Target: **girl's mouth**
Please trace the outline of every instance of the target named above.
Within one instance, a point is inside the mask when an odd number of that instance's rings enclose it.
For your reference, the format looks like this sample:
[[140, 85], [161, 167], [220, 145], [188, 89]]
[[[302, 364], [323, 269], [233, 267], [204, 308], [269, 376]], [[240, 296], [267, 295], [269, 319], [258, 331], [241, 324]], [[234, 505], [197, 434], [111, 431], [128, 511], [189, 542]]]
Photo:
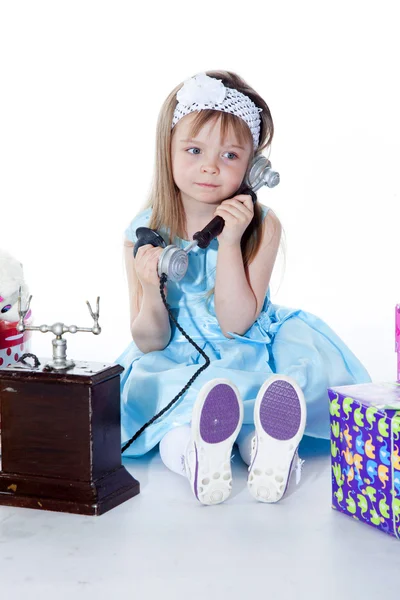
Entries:
[[211, 184], [207, 184], [197, 183], [195, 184], [198, 185], [202, 187], [213, 188], [215, 188], [219, 187], [219, 186]]

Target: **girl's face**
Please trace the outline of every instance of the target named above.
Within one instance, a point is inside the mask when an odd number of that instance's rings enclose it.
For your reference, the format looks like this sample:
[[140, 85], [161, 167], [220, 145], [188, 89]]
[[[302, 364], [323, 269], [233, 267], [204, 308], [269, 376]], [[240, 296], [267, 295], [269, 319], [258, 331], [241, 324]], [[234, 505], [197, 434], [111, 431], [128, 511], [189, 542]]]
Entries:
[[[192, 201], [214, 205], [218, 205], [224, 200], [232, 197], [243, 181], [252, 151], [252, 144], [248, 141], [244, 144], [240, 144], [232, 129], [227, 134], [225, 143], [222, 144], [220, 133], [220, 119], [206, 123], [196, 136], [195, 140], [189, 140], [189, 132], [191, 123], [196, 115], [192, 113], [182, 118], [174, 128], [171, 145], [171, 152], [173, 175], [175, 183], [181, 192], [183, 203]], [[209, 188], [199, 184], [213, 184]]]

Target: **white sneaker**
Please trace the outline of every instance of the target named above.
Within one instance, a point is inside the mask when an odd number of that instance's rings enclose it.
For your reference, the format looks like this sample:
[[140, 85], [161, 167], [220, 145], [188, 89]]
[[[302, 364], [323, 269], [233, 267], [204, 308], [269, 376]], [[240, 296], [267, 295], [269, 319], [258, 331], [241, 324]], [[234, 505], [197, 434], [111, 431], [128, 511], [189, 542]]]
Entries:
[[232, 447], [241, 428], [243, 420], [243, 405], [238, 388], [229, 379], [213, 379], [205, 384], [200, 391], [193, 407], [191, 427], [191, 436], [185, 454], [185, 471], [191, 485], [193, 493], [200, 502], [207, 505], [222, 503], [229, 497], [232, 487], [231, 456]]
[[254, 407], [254, 419], [256, 435], [253, 440], [248, 480], [248, 489], [255, 499], [262, 502], [273, 503], [279, 501], [286, 492], [292, 470], [296, 468], [296, 478], [299, 482], [303, 461], [299, 459], [297, 450], [304, 433], [306, 421], [306, 404], [302, 390], [294, 379], [288, 376], [275, 374], [266, 381], [259, 390]]

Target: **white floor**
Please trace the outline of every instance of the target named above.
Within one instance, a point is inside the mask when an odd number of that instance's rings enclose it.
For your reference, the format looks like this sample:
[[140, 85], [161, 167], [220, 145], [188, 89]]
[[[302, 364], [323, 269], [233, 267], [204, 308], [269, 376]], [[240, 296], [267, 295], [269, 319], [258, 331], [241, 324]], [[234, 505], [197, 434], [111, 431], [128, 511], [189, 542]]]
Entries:
[[292, 487], [281, 502], [273, 505], [258, 503], [248, 494], [246, 486], [246, 467], [235, 450], [233, 464], [234, 482], [232, 496], [223, 504], [209, 507], [199, 504], [192, 495], [187, 479], [168, 471], [161, 462], [158, 452], [154, 451], [142, 459], [124, 461], [125, 466], [141, 482], [141, 494], [99, 518], [0, 506], [0, 598], [44, 600], [50, 599], [63, 600], [132, 598], [175, 600], [260, 598], [265, 600], [354, 598], [358, 600], [382, 597], [386, 599], [398, 598], [398, 576], [400, 564], [400, 541], [332, 510], [330, 499], [330, 459], [328, 443], [305, 438], [301, 445], [301, 456], [306, 459], [300, 486]]

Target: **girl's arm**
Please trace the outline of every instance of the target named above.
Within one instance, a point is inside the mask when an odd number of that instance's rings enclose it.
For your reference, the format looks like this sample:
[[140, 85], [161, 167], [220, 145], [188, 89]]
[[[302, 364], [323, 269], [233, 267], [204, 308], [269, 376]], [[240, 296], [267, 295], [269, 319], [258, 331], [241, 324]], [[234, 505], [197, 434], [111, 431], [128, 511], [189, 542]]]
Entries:
[[217, 264], [215, 288], [215, 311], [221, 329], [225, 337], [232, 338], [226, 333], [229, 331], [243, 335], [259, 316], [269, 284], [279, 245], [281, 234], [281, 225], [275, 214], [270, 209], [263, 221], [262, 240], [257, 255], [249, 265], [246, 274], [241, 253], [240, 243], [232, 245], [225, 243], [220, 243], [217, 255]]
[[[130, 241], [125, 239], [124, 246], [124, 253], [129, 292], [131, 334], [134, 341], [138, 348], [144, 353], [146, 353], [157, 350], [162, 350], [168, 345], [171, 335], [171, 331], [168, 312], [163, 303], [159, 289], [155, 287], [150, 287], [142, 288], [141, 284], [137, 276], [134, 263], [133, 250], [134, 244]], [[141, 297], [138, 304], [138, 296], [136, 293], [138, 287], [142, 289]], [[164, 287], [165, 296], [167, 297], [167, 286]]]

